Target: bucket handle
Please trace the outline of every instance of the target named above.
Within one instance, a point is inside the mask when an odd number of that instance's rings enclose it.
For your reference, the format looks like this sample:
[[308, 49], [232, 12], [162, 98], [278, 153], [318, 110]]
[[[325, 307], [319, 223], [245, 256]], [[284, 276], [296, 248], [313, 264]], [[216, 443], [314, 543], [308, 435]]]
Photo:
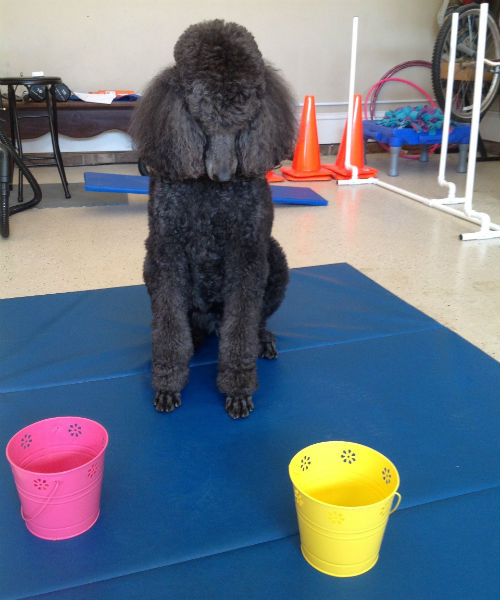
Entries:
[[45, 501], [35, 514], [29, 517], [26, 516], [21, 505], [21, 515], [24, 521], [27, 522], [31, 521], [36, 518], [44, 511], [47, 506], [49, 502], [54, 496], [59, 486], [60, 482], [57, 480], [54, 481], [54, 486], [50, 493], [46, 498]]
[[402, 498], [401, 496], [402, 495], [397, 492], [395, 492], [395, 496], [399, 497], [398, 498], [397, 501], [395, 505], [392, 509], [389, 514], [393, 514], [397, 509], [398, 508]]

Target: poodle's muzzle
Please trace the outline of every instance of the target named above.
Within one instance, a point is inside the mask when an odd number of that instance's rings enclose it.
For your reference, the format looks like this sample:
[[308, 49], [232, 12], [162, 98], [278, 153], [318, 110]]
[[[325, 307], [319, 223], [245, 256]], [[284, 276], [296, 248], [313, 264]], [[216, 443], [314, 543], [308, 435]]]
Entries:
[[223, 133], [221, 134], [214, 134], [209, 137], [205, 152], [205, 164], [207, 175], [211, 180], [219, 182], [227, 182], [231, 180], [235, 174], [238, 164], [236, 149], [236, 135], [231, 133]]

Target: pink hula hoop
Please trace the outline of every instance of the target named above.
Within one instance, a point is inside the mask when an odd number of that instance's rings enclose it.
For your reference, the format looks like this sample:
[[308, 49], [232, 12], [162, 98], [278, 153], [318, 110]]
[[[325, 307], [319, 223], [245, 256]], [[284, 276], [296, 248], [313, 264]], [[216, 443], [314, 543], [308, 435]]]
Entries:
[[[431, 106], [435, 108], [436, 106], [435, 102], [432, 99], [421, 87], [414, 83], [408, 80], [400, 78], [389, 77], [380, 80], [373, 85], [370, 89], [365, 99], [365, 105], [364, 107], [365, 117], [368, 121], [368, 113], [367, 106], [371, 95], [374, 89], [378, 86], [390, 81], [397, 82], [401, 82], [410, 85], [416, 89], [430, 102]], [[438, 145], [435, 145], [430, 152], [434, 152]], [[379, 144], [387, 150], [389, 148], [384, 144]], [[419, 157], [404, 157], [416, 160]]]
[[365, 119], [368, 119], [368, 115], [367, 106], [369, 99], [374, 89], [379, 85], [390, 81], [399, 82], [405, 83], [413, 87], [419, 91], [430, 102], [431, 106], [435, 108], [436, 106], [435, 102], [432, 99], [421, 87], [408, 80], [400, 78], [395, 78], [391, 77], [389, 78], [381, 79], [372, 86], [369, 91], [366, 97], [365, 102]]

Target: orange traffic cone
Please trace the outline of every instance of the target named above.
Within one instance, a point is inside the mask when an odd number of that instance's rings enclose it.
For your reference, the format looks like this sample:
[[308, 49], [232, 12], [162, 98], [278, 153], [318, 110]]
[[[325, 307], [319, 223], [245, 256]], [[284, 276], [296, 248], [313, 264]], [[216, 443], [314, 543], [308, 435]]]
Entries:
[[[350, 165], [358, 167], [358, 178], [368, 178], [376, 176], [378, 170], [364, 165], [363, 138], [362, 118], [361, 107], [361, 95], [355, 93], [354, 98], [353, 116], [350, 159]], [[346, 121], [342, 140], [335, 164], [327, 164], [323, 166], [332, 172], [334, 178], [343, 180], [352, 179], [352, 169], [346, 167], [345, 161], [346, 159], [346, 149], [347, 127], [348, 123]]]
[[272, 169], [266, 173], [266, 179], [268, 183], [280, 182], [284, 182], [284, 178], [275, 173]]
[[320, 180], [330, 180], [332, 177], [332, 173], [320, 165], [320, 152], [318, 140], [314, 96], [306, 96], [303, 109], [299, 132], [299, 138], [295, 150], [292, 167], [282, 167], [281, 170], [286, 179], [294, 181]]

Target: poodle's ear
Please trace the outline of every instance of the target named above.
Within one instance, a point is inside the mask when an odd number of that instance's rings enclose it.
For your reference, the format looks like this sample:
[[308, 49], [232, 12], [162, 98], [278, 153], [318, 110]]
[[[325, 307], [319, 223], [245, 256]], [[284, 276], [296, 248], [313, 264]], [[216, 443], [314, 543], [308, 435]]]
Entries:
[[297, 127], [293, 100], [286, 84], [274, 69], [266, 64], [265, 73], [265, 84], [263, 93], [261, 109], [255, 117], [239, 135], [238, 142], [240, 170], [244, 176], [262, 175], [277, 165], [283, 160], [292, 157]]
[[204, 156], [205, 137], [199, 126], [189, 114], [184, 104], [181, 91], [177, 81], [177, 74], [175, 66], [163, 71], [152, 81], [134, 112], [131, 126], [129, 130], [139, 155], [151, 173], [157, 173], [172, 180], [196, 179], [205, 173]]

